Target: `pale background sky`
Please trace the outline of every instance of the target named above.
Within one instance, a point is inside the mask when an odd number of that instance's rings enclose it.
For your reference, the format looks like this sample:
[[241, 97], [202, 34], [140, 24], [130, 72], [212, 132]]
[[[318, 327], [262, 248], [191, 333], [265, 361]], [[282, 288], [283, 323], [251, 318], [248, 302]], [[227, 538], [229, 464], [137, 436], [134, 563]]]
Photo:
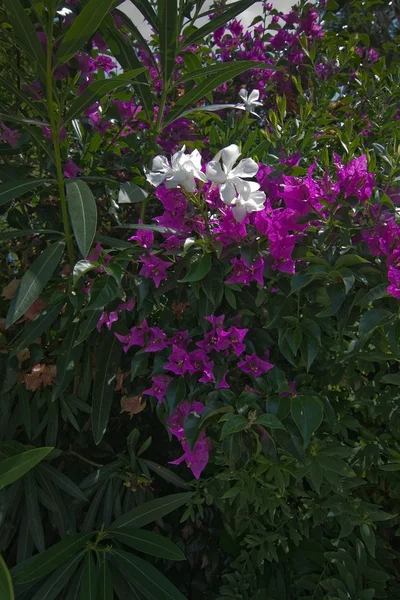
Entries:
[[[141, 14], [129, 0], [122, 4], [119, 8], [124, 11], [128, 15], [144, 34], [149, 33], [149, 28], [147, 27]], [[255, 1], [253, 5], [236, 18], [241, 21], [245, 28], [249, 26], [255, 17], [262, 14], [261, 2]], [[296, 0], [276, 0], [271, 3], [279, 10], [286, 12], [296, 3]], [[207, 1], [203, 10], [207, 10], [212, 3], [212, 0]], [[229, 4], [236, 0], [229, 0]]]

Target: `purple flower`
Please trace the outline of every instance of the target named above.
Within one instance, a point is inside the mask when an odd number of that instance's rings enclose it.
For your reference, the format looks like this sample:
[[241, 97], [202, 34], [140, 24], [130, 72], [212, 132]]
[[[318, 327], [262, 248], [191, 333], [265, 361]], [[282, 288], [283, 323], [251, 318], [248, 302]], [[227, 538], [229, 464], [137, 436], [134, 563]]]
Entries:
[[169, 464], [178, 465], [185, 461], [196, 479], [199, 479], [202, 472], [208, 463], [209, 457], [209, 453], [212, 448], [211, 440], [207, 438], [205, 432], [202, 431], [192, 451], [190, 448], [188, 442], [182, 441], [181, 443], [184, 453], [180, 458], [169, 462]]
[[257, 257], [250, 267], [249, 267], [246, 261], [242, 258], [233, 258], [231, 262], [234, 264], [233, 273], [230, 279], [226, 281], [227, 284], [232, 283], [242, 283], [247, 286], [251, 281], [256, 280], [260, 285], [264, 284], [263, 274], [264, 268], [264, 261], [262, 257]]
[[103, 69], [106, 73], [110, 73], [109, 72], [117, 67], [116, 63], [109, 57], [104, 55], [100, 55], [96, 57], [95, 62], [98, 68]]
[[144, 255], [140, 257], [140, 260], [143, 264], [139, 274], [147, 278], [152, 278], [155, 284], [156, 288], [158, 288], [161, 281], [167, 278], [166, 270], [172, 266], [171, 263], [166, 262], [152, 254], [146, 256]]
[[218, 384], [217, 383], [216, 389], [229, 389], [230, 387], [231, 386], [227, 383], [226, 379], [228, 372], [226, 372], [222, 377]]
[[192, 450], [191, 450], [187, 441], [184, 436], [184, 431], [183, 427], [185, 418], [189, 413], [197, 413], [199, 416], [203, 411], [205, 407], [202, 403], [198, 402], [191, 403], [187, 400], [183, 400], [178, 406], [168, 420], [168, 426], [172, 434], [180, 440], [184, 454], [178, 459], [169, 463], [171, 464], [178, 465], [185, 461], [187, 465], [191, 470], [197, 480], [200, 476], [202, 471], [208, 463], [209, 453], [212, 448], [211, 441], [207, 438], [204, 429], [201, 433]]
[[145, 347], [145, 334], [149, 328], [145, 319], [139, 326], [133, 327], [127, 335], [115, 334], [118, 340], [125, 344], [123, 349], [125, 353], [133, 346]]
[[152, 383], [153, 383], [152, 387], [142, 392], [142, 394], [156, 397], [160, 404], [165, 397], [167, 388], [169, 384], [173, 378], [167, 375], [163, 374], [162, 375], [152, 376]]
[[395, 250], [388, 260], [388, 264], [389, 268], [388, 273], [388, 279], [390, 284], [387, 289], [388, 293], [395, 297], [395, 298], [400, 299], [400, 250]]
[[192, 340], [192, 339], [188, 337], [188, 330], [184, 330], [186, 331], [179, 331], [172, 336], [169, 340], [168, 343], [173, 346], [176, 346], [184, 350], [186, 350], [187, 347]]
[[67, 178], [73, 178], [77, 177], [78, 174], [84, 170], [82, 169], [73, 162], [71, 158], [69, 158], [66, 164], [63, 165], [63, 169], [64, 175]]
[[157, 352], [162, 350], [167, 347], [166, 335], [160, 328], [156, 327], [152, 327], [147, 329], [147, 345], [145, 349], [146, 352]]
[[126, 122], [131, 121], [137, 114], [141, 109], [141, 107], [136, 107], [132, 100], [128, 101], [123, 101], [115, 100], [114, 103], [117, 107], [119, 111], [121, 121]]
[[112, 311], [108, 315], [107, 312], [103, 312], [96, 326], [97, 329], [100, 333], [101, 327], [105, 324], [109, 331], [111, 328], [113, 323], [118, 321], [118, 314], [116, 311]]
[[[51, 142], [52, 140], [52, 135], [51, 130], [50, 128], [46, 126], [42, 126], [41, 129], [43, 135], [47, 141]], [[67, 131], [63, 128], [62, 127], [59, 133], [59, 141], [60, 143], [65, 140], [67, 136]]]
[[249, 329], [239, 329], [233, 326], [226, 331], [222, 331], [218, 332], [218, 336], [220, 340], [228, 345], [226, 346], [231, 348], [238, 357], [241, 354], [245, 351], [245, 344], [242, 342], [247, 333]]
[[344, 166], [339, 156], [334, 153], [334, 161], [337, 168], [337, 176], [343, 193], [345, 198], [352, 196], [356, 196], [362, 203], [368, 200], [372, 194], [372, 191], [375, 184], [374, 174], [367, 171], [367, 158], [365, 154], [352, 160], [347, 166]]
[[20, 137], [20, 132], [17, 130], [12, 130], [5, 125], [2, 121], [0, 121], [0, 125], [3, 131], [2, 135], [0, 135], [0, 141], [4, 141], [7, 142], [13, 149], [16, 145]]
[[185, 375], [186, 372], [190, 370], [191, 364], [189, 356], [185, 350], [174, 345], [172, 346], [173, 350], [169, 357], [169, 361], [164, 367], [164, 369], [171, 371], [177, 375]]
[[97, 33], [93, 36], [92, 41], [92, 45], [101, 51], [105, 51], [109, 48], [107, 44], [99, 33]]
[[215, 380], [213, 373], [214, 362], [209, 360], [207, 355], [205, 351], [200, 349], [201, 350], [194, 350], [188, 354], [190, 361], [191, 365], [189, 371], [191, 375], [199, 371], [203, 373], [202, 378], [198, 381], [206, 383], [211, 382]]
[[132, 297], [126, 302], [120, 303], [117, 308], [121, 311], [127, 311], [131, 312], [135, 306], [136, 302], [134, 297]]
[[244, 372], [253, 376], [258, 377], [272, 369], [275, 366], [261, 359], [255, 354], [250, 355], [246, 355], [242, 361], [238, 363], [238, 367]]
[[[154, 235], [153, 231], [144, 229], [138, 229], [136, 235], [130, 237], [127, 241], [137, 241], [141, 247], [147, 249], [151, 248], [154, 242]], [[142, 224], [142, 222], [139, 218], [139, 224]]]

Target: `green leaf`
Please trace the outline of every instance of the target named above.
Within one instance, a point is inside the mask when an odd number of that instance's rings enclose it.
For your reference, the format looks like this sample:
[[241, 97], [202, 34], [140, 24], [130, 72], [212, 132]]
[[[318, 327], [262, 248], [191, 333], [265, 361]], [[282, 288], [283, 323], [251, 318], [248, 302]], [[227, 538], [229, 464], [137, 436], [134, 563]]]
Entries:
[[207, 253], [209, 254], [204, 254], [197, 257], [197, 260], [191, 263], [189, 271], [186, 276], [182, 279], [177, 281], [180, 283], [185, 282], [194, 282], [202, 280], [209, 272], [211, 269], [212, 262], [211, 258], [211, 254]]
[[233, 19], [242, 12], [254, 4], [254, 0], [241, 0], [227, 7], [223, 7], [222, 12], [218, 11], [218, 15], [214, 19], [210, 20], [204, 25], [195, 31], [186, 38], [184, 38], [184, 45], [189, 46], [196, 43], [201, 43], [205, 41], [206, 36], [213, 32], [222, 25]]
[[364, 523], [360, 525], [360, 531], [361, 537], [369, 553], [373, 557], [375, 557], [375, 548], [376, 544], [375, 535], [373, 529], [368, 524]]
[[360, 264], [369, 263], [369, 261], [364, 258], [354, 254], [347, 254], [343, 255], [335, 262], [334, 269], [345, 266], [346, 267], [355, 265]]
[[120, 88], [132, 84], [135, 77], [146, 71], [145, 67], [140, 68], [128, 71], [108, 79], [103, 79], [95, 81], [85, 88], [81, 95], [76, 98], [69, 109], [64, 120], [64, 123], [82, 115], [85, 109], [97, 101], [102, 99], [103, 97]]
[[84, 553], [80, 553], [63, 564], [50, 576], [40, 588], [32, 599], [33, 600], [56, 600], [60, 598], [60, 594], [65, 587], [78, 567]]
[[29, 471], [24, 478], [25, 497], [27, 501], [26, 505], [28, 524], [32, 539], [39, 552], [44, 552], [45, 548], [45, 543], [43, 526], [40, 511], [37, 492], [37, 486], [33, 471]]
[[139, 10], [145, 19], [151, 26], [158, 33], [158, 19], [156, 14], [151, 3], [147, 0], [130, 0], [133, 5]]
[[400, 372], [397, 373], [384, 375], [381, 380], [382, 383], [386, 383], [400, 386]]
[[323, 417], [323, 406], [317, 397], [310, 396], [293, 396], [291, 403], [291, 413], [296, 424], [299, 429], [304, 441], [303, 447], [306, 448], [308, 445], [312, 434], [321, 424]]
[[169, 410], [170, 416], [174, 410], [178, 405], [186, 396], [186, 384], [183, 378], [173, 378], [169, 384], [167, 388], [166, 396]]
[[118, 201], [119, 204], [129, 204], [141, 202], [148, 197], [148, 193], [133, 182], [126, 182], [121, 185], [119, 192]]
[[278, 418], [271, 414], [264, 414], [260, 416], [259, 416], [255, 422], [255, 423], [264, 427], [275, 429], [286, 429]]
[[199, 426], [201, 422], [201, 416], [195, 412], [190, 412], [185, 418], [183, 428], [184, 426], [184, 431], [185, 437], [189, 444], [190, 449], [193, 450], [195, 444], [197, 440], [199, 433]]
[[42, 46], [32, 22], [25, 11], [20, 1], [21, 0], [4, 0], [4, 5], [7, 11], [15, 36], [24, 50], [28, 59], [36, 61], [42, 74], [43, 79], [45, 75], [46, 56]]
[[70, 383], [77, 371], [79, 362], [82, 353], [83, 345], [76, 346], [75, 343], [79, 326], [79, 323], [73, 323], [70, 327], [64, 340], [60, 348], [57, 360], [57, 371], [55, 384], [52, 390], [52, 400], [53, 402], [63, 393]]
[[78, 337], [75, 342], [76, 346], [80, 344], [86, 340], [89, 336], [96, 326], [102, 313], [102, 309], [96, 309], [92, 311], [88, 311], [86, 317], [79, 325], [79, 333]]
[[93, 537], [94, 532], [83, 533], [70, 536], [49, 548], [44, 552], [35, 556], [30, 560], [29, 564], [15, 575], [15, 582], [19, 585], [24, 585], [41, 578], [53, 571], [72, 557]]
[[[0, 184], [0, 206], [1, 206], [21, 196], [34, 189], [47, 183], [51, 183], [54, 181], [50, 179], [30, 179], [26, 180], [18, 180]], [[32, 233], [35, 234], [34, 230]]]
[[323, 310], [316, 314], [317, 317], [325, 317], [335, 315], [338, 311], [343, 303], [346, 297], [342, 284], [334, 284], [328, 288], [328, 294], [331, 301], [329, 305]]
[[108, 13], [119, 3], [118, 0], [89, 0], [80, 13], [74, 20], [64, 36], [55, 56], [55, 67], [66, 62], [74, 56], [97, 30], [99, 26]]
[[388, 322], [392, 316], [392, 313], [388, 310], [380, 308], [374, 308], [363, 314], [361, 318], [360, 317], [359, 330], [360, 338], [363, 342], [367, 340], [376, 328]]
[[[198, 110], [195, 106], [198, 101], [222, 84], [231, 79], [252, 68], [263, 69], [271, 69], [271, 66], [264, 63], [252, 61], [236, 61], [238, 62], [222, 63], [219, 65], [216, 74], [211, 74], [207, 73], [207, 79], [186, 93], [176, 102], [174, 106], [167, 114], [163, 124], [164, 128], [183, 115], [189, 108], [190, 112]], [[210, 107], [204, 107], [204, 110], [210, 109]], [[226, 106], [222, 105], [223, 109]], [[220, 110], [220, 106], [217, 110]]]
[[113, 532], [113, 536], [119, 541], [128, 546], [143, 553], [170, 560], [186, 560], [185, 556], [178, 546], [166, 538], [160, 535], [144, 530], [125, 527]]
[[114, 531], [123, 527], [140, 528], [167, 515], [188, 502], [192, 497], [192, 493], [179, 493], [152, 500], [133, 509], [117, 519], [108, 530]]
[[375, 300], [380, 299], [384, 297], [388, 297], [389, 295], [387, 291], [388, 286], [386, 282], [375, 287], [370, 290], [362, 297], [361, 302], [361, 306], [366, 306], [370, 303], [374, 302]]
[[48, 306], [32, 321], [27, 324], [20, 335], [14, 343], [10, 356], [14, 356], [34, 342], [46, 331], [49, 331], [51, 325], [60, 313], [64, 305], [64, 302], [53, 306]]
[[230, 417], [224, 424], [221, 431], [220, 439], [221, 441], [230, 434], [236, 433], [243, 430], [248, 424], [247, 419], [241, 415], [227, 415]]
[[98, 592], [98, 596], [96, 600], [113, 600], [114, 597], [111, 577], [106, 556], [108, 556], [105, 552], [101, 561], [100, 568], [99, 579]]
[[[118, 61], [125, 71], [140, 69], [144, 66], [136, 55], [136, 52], [131, 41], [126, 39], [123, 33], [119, 31], [111, 15], [108, 15], [104, 20], [100, 29], [101, 34], [109, 45], [113, 55]], [[146, 73], [142, 73], [137, 76], [137, 84], [132, 84], [136, 94], [144, 108], [148, 118], [152, 120], [153, 112], [153, 98], [150, 90], [149, 81]]]
[[0, 554], [0, 598], [3, 600], [14, 600], [15, 596], [14, 595], [14, 591], [10, 573], [4, 560]]
[[109, 331], [101, 335], [98, 347], [96, 351], [96, 368], [92, 396], [92, 423], [93, 437], [96, 444], [99, 444], [102, 440], [107, 427], [114, 392], [116, 375], [122, 348], [120, 341], [117, 339], [113, 332]]
[[73, 230], [77, 244], [84, 259], [89, 253], [95, 235], [97, 226], [97, 209], [96, 202], [89, 186], [79, 179], [67, 183], [66, 187], [69, 213]]
[[97, 600], [97, 587], [99, 576], [99, 574], [95, 564], [92, 551], [88, 550], [86, 554], [84, 564], [81, 587], [80, 596], [80, 600]]
[[50, 235], [56, 234], [59, 236], [63, 236], [63, 233], [55, 230], [47, 229], [29, 229], [25, 230], [13, 230], [0, 233], [0, 241], [4, 241], [14, 239], [21, 237], [25, 237], [32, 236], [40, 234], [52, 234]]
[[66, 476], [58, 470], [54, 468], [50, 465], [46, 463], [43, 463], [38, 466], [38, 469], [45, 479], [52, 481], [55, 485], [57, 487], [70, 496], [78, 499], [87, 502], [88, 500], [84, 493], [80, 489], [70, 478]]
[[140, 586], [148, 600], [186, 600], [185, 598], [173, 584], [153, 566], [144, 560], [134, 555], [121, 550], [113, 549], [109, 554], [111, 560], [124, 575], [134, 583]]
[[0, 489], [10, 484], [24, 476], [27, 473], [49, 454], [54, 449], [51, 447], [44, 447], [42, 448], [37, 448], [17, 454], [0, 462]]
[[90, 291], [90, 303], [84, 308], [82, 312], [91, 311], [95, 309], [103, 307], [117, 297], [119, 287], [116, 280], [108, 275], [99, 275], [93, 282]]
[[157, 0], [157, 14], [159, 25], [158, 31], [159, 37], [159, 46], [161, 63], [164, 85], [168, 82], [175, 67], [177, 45], [180, 32], [180, 23], [181, 17], [178, 5], [177, 0]]
[[8, 328], [20, 318], [29, 308], [38, 297], [49, 280], [62, 257], [65, 245], [64, 241], [58, 241], [47, 247], [27, 270], [22, 279], [16, 295], [11, 302], [9, 310], [6, 319], [6, 327]]
[[168, 469], [150, 460], [146, 459], [141, 459], [149, 469], [169, 483], [171, 483], [177, 487], [186, 488], [186, 482], [180, 477], [175, 473]]

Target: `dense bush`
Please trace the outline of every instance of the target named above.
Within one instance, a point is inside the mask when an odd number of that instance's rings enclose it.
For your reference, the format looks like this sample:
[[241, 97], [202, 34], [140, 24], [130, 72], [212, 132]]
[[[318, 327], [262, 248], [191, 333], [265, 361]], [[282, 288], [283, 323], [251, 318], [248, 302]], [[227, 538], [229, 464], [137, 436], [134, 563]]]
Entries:
[[[399, 593], [400, 412], [399, 408], [400, 300], [400, 163], [399, 76], [396, 11], [373, 2], [300, 4], [284, 15], [263, 2], [263, 13], [246, 32], [236, 17], [254, 2], [217, 3], [207, 12], [203, 0], [131, 0], [153, 29], [149, 42], [113, 0], [2, 0], [1, 5], [0, 237], [2, 244], [0, 470], [0, 598], [22, 600], [233, 598], [248, 600], [397, 598]], [[376, 26], [384, 13], [391, 27]], [[203, 26], [195, 25], [204, 12], [209, 18]]]

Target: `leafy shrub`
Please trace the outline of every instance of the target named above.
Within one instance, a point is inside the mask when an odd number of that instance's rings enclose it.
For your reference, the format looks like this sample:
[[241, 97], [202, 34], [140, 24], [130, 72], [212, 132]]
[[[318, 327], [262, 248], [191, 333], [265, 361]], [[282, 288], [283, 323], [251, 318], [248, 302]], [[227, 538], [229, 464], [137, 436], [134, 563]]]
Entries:
[[[0, 451], [1, 545], [0, 584], [3, 599], [141, 598], [348, 599], [397, 598], [399, 464], [400, 225], [398, 219], [400, 165], [399, 76], [394, 27], [384, 35], [373, 27], [373, 47], [366, 30], [375, 17], [375, 3], [352, 2], [344, 11], [333, 1], [315, 6], [302, 2], [285, 16], [263, 2], [263, 13], [246, 32], [236, 17], [254, 2], [216, 3], [205, 25], [196, 24], [205, 11], [205, 2], [134, 2], [154, 31], [147, 41], [132, 21], [109, 0], [27, 2], [4, 0], [1, 8], [2, 39], [0, 180], [1, 232], [3, 255]], [[350, 28], [338, 28], [348, 14]], [[137, 552], [154, 557], [145, 561]]]

